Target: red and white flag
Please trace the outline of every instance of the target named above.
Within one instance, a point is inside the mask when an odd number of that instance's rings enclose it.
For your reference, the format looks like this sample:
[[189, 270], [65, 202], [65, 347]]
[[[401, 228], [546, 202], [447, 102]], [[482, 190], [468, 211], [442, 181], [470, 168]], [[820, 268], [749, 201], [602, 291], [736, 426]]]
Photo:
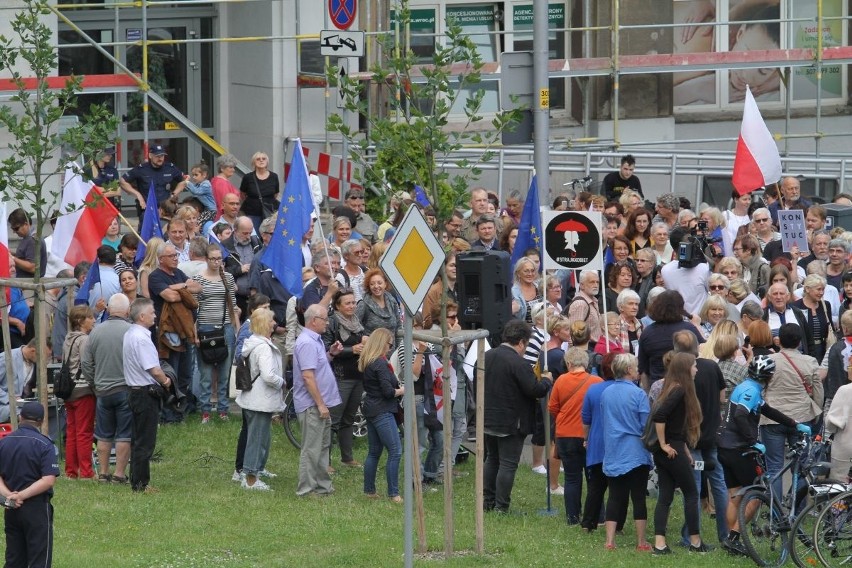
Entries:
[[740, 135], [738, 140], [733, 169], [732, 183], [738, 194], [743, 195], [770, 184], [776, 183], [780, 179], [782, 172], [780, 157], [775, 141], [763, 120], [755, 100], [749, 88], [747, 87]]
[[73, 267], [83, 260], [90, 261], [94, 258], [111, 222], [119, 213], [108, 199], [104, 198], [99, 188], [91, 182], [85, 182], [70, 164], [66, 166], [60, 212], [67, 211], [71, 206], [72, 212], [63, 214], [57, 218], [51, 252]]
[[0, 202], [0, 277], [6, 278], [10, 278], [10, 255], [8, 233], [8, 224], [6, 223], [7, 215], [7, 206], [5, 202]]

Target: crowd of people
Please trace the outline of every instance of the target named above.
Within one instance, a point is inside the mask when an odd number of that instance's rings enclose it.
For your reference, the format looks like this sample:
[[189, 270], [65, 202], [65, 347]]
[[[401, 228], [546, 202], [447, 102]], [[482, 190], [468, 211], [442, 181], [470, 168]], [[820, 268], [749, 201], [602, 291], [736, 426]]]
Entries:
[[[602, 212], [604, 270], [542, 271], [539, 250], [524, 250], [512, 270], [512, 316], [485, 358], [485, 509], [507, 513], [525, 439], [532, 434], [532, 471], [548, 475], [551, 493], [563, 496], [566, 521], [589, 531], [605, 526], [605, 547], [614, 548], [631, 502], [638, 550], [670, 554], [667, 523], [676, 488], [682, 492], [685, 523], [677, 540], [698, 554], [710, 549], [701, 536], [701, 509], [715, 511], [717, 537], [729, 551], [743, 553], [736, 522], [736, 490], [754, 477], [754, 458], [743, 453], [750, 447], [765, 454], [769, 474], [782, 468], [785, 443], [823, 421], [835, 434], [834, 473], [845, 477], [852, 451], [846, 418], [852, 413], [848, 386], [852, 328], [852, 233], [825, 227], [826, 209], [801, 198], [798, 178], [788, 177], [759, 195], [732, 196], [730, 209], [693, 205], [671, 192], [646, 202], [630, 155], [606, 180], [605, 197], [584, 192], [556, 197], [552, 209]], [[159, 425], [194, 419], [206, 424], [231, 419], [229, 380], [235, 361], [246, 359], [253, 385], [236, 396], [242, 419], [232, 479], [248, 490], [272, 490], [274, 474], [267, 469], [273, 417], [284, 409], [284, 394], [291, 389], [302, 438], [296, 494], [331, 495], [335, 466], [363, 468], [365, 496], [377, 499], [376, 475], [381, 454], [386, 452], [386, 497], [400, 503], [399, 399], [408, 387], [414, 389], [422, 480], [427, 486], [461, 473], [443, 462], [443, 428], [452, 428], [453, 457], [465, 439], [473, 386], [463, 371], [464, 345], [454, 348], [447, 362], [436, 346], [415, 342], [411, 362], [414, 384], [400, 382], [404, 348], [397, 339], [403, 315], [394, 289], [377, 265], [412, 200], [404, 191], [391, 196], [388, 220], [378, 224], [366, 212], [364, 191], [350, 188], [324, 233], [316, 218], [301, 240], [303, 296], [294, 298], [260, 259], [274, 232], [281, 188], [264, 152], [252, 156], [252, 171], [237, 188], [230, 181], [236, 159], [222, 155], [211, 181], [205, 163], [193, 166], [189, 180], [165, 159], [165, 148], [152, 146], [149, 160], [120, 177], [118, 190], [133, 194], [140, 211], [146, 207], [142, 191], [154, 182], [165, 238], [151, 238], [139, 265], [134, 261], [140, 240], [116, 220], [106, 233], [97, 258], [100, 281], [81, 304], [67, 311], [63, 290], [56, 291], [50, 350], [54, 360], [66, 363], [76, 383], [67, 400], [66, 477], [129, 485], [134, 491], [153, 492], [149, 467]], [[514, 253], [524, 197], [512, 191], [502, 206], [497, 196], [483, 188], [471, 189], [469, 211], [454, 211], [441, 227], [428, 206], [424, 217], [447, 248], [443, 278], [435, 280], [413, 322], [415, 329], [458, 328], [457, 254], [474, 248]], [[1, 360], [0, 416], [8, 406], [8, 384], [21, 396], [30, 387], [36, 344], [26, 336], [28, 314], [11, 312], [10, 321], [20, 333], [12, 352], [14, 377], [7, 377]], [[784, 251], [775, 224], [782, 209], [803, 209], [811, 249]], [[34, 269], [31, 227], [24, 210], [9, 215], [9, 226], [23, 239], [10, 264], [20, 274]], [[41, 267], [82, 283], [92, 267], [44, 258]], [[647, 542], [646, 488], [651, 469], [659, 481], [652, 544]], [[359, 405], [367, 424], [368, 450], [362, 465], [353, 446], [353, 427]], [[685, 264], [676, 254], [683, 241], [698, 244], [698, 257]], [[650, 452], [640, 440], [649, 421], [654, 424], [659, 444]], [[440, 404], [451, 402], [453, 423], [444, 425]], [[92, 465], [91, 438], [97, 440], [97, 469]], [[545, 448], [546, 428], [552, 429], [554, 443]], [[840, 194], [834, 201], [852, 206], [852, 198]], [[443, 383], [444, 366], [450, 367], [450, 386]], [[117, 462], [111, 472], [109, 456], [114, 447]]]

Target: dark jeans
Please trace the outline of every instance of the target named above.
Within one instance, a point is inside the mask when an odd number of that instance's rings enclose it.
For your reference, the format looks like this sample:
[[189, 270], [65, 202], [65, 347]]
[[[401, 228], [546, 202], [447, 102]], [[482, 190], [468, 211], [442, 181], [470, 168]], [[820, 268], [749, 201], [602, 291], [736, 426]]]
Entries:
[[163, 406], [161, 414], [162, 421], [165, 423], [174, 423], [183, 421], [185, 415], [195, 412], [197, 400], [191, 389], [193, 366], [193, 362], [189, 351], [184, 352], [174, 351], [170, 351], [168, 361], [177, 375], [177, 386], [182, 393], [186, 395], [183, 412], [178, 412], [167, 406]]
[[242, 418], [242, 425], [238, 437], [235, 460], [235, 471], [240, 472], [243, 470], [243, 465], [245, 452], [247, 441], [248, 423], [247, 425], [246, 411], [242, 410], [241, 414]]
[[609, 493], [606, 508], [606, 522], [614, 521], [622, 526], [626, 517], [628, 505], [628, 499], [632, 500], [634, 520], [647, 520], [646, 496], [649, 470], [647, 466], [641, 465], [623, 475], [607, 478], [608, 488]]
[[25, 500], [19, 509], [5, 510], [4, 514], [6, 542], [5, 565], [11, 567], [50, 566], [52, 561], [53, 537], [53, 508], [48, 495], [42, 494]]
[[564, 469], [564, 503], [568, 525], [580, 523], [582, 488], [584, 474], [588, 482], [589, 471], [584, 467], [586, 459], [586, 453], [583, 438], [575, 438], [556, 438], [556, 447]]
[[694, 470], [689, 461], [685, 444], [681, 441], [669, 442], [678, 454], [672, 460], [661, 450], [654, 452], [653, 456], [657, 470], [659, 486], [659, 494], [654, 517], [655, 535], [665, 536], [670, 509], [676, 487], [680, 487], [683, 495], [684, 509], [688, 535], [696, 535], [700, 533], [699, 518], [698, 491], [695, 483]]
[[149, 394], [148, 389], [144, 388], [131, 388], [128, 403], [133, 414], [130, 465], [131, 463], [131, 473], [130, 478], [132, 489], [136, 491], [144, 490], [150, 480], [150, 460], [155, 450], [158, 424], [158, 417], [160, 410], [160, 400], [154, 398]]
[[525, 436], [518, 434], [514, 434], [506, 436], [497, 436], [486, 433], [485, 438], [486, 454], [484, 472], [484, 510], [508, 511], [511, 501], [511, 493], [517, 468], [519, 463]]
[[332, 424], [332, 433], [336, 436], [340, 449], [342, 462], [346, 463], [354, 461], [353, 452], [353, 426], [363, 393], [363, 381], [359, 379], [345, 379], [336, 381], [337, 383], [342, 403], [330, 409]]
[[402, 454], [402, 446], [395, 417], [389, 413], [382, 413], [367, 420], [368, 446], [368, 453], [364, 465], [364, 481], [363, 488], [365, 494], [376, 494], [376, 476], [379, 462], [383, 449], [387, 448], [388, 454], [386, 465], [387, 497], [394, 497], [399, 495], [399, 465]]

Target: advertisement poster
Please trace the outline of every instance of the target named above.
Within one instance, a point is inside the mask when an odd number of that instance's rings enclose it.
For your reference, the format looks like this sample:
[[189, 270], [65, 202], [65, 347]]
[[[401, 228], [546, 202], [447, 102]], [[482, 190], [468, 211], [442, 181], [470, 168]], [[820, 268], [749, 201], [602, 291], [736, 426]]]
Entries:
[[[817, 30], [818, 25], [816, 20], [817, 8], [817, 0], [797, 0], [791, 4], [793, 19], [811, 19], [811, 21], [795, 21], [791, 23], [791, 39], [792, 47], [817, 49], [820, 32], [822, 36], [823, 47], [834, 47], [843, 45], [842, 20], [832, 20], [831, 18], [842, 16], [842, 0], [822, 0], [823, 16], [826, 20], [821, 31]], [[816, 100], [817, 94], [816, 67], [796, 67], [793, 73], [793, 99], [798, 100]], [[823, 65], [822, 82], [822, 98], [842, 98], [842, 68], [840, 64]]]

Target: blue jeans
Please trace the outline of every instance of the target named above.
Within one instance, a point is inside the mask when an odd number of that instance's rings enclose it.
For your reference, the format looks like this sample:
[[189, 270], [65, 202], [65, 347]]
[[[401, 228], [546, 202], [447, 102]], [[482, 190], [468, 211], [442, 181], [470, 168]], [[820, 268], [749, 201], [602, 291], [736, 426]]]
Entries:
[[[234, 330], [232, 324], [225, 324], [224, 329], [225, 341], [228, 346], [228, 357], [216, 366], [204, 362], [198, 353], [197, 361], [200, 372], [200, 378], [198, 396], [202, 412], [210, 413], [212, 407], [211, 402], [212, 378], [215, 371], [217, 379], [217, 411], [227, 413], [229, 409], [229, 386], [231, 366], [234, 354], [235, 338]], [[198, 332], [211, 331], [215, 326], [203, 325], [198, 325]]]
[[[767, 468], [767, 474], [771, 477], [777, 474], [784, 466], [784, 461], [786, 450], [786, 446], [792, 446], [798, 441], [799, 435], [795, 428], [791, 428], [780, 424], [767, 424], [760, 426], [760, 435], [761, 441], [766, 447], [765, 459]], [[782, 498], [783, 494], [783, 490], [782, 479], [780, 478], [772, 482], [772, 489], [777, 498]], [[805, 480], [800, 478], [800, 487]]]
[[[441, 430], [431, 430], [426, 427], [424, 417], [424, 408], [423, 397], [420, 395], [415, 395], [418, 439], [422, 473], [423, 477], [430, 479], [436, 479], [438, 475], [439, 470], [442, 459], [443, 447], [443, 436]], [[425, 460], [423, 454], [426, 453]]]
[[382, 413], [374, 417], [367, 419], [368, 453], [364, 465], [364, 493], [369, 494], [376, 494], [376, 476], [379, 462], [383, 449], [387, 448], [388, 454], [386, 466], [387, 493], [389, 497], [399, 496], [399, 465], [402, 454], [402, 448], [398, 428], [394, 416], [389, 413]]
[[583, 438], [569, 437], [556, 437], [556, 447], [564, 469], [564, 502], [568, 525], [578, 524], [581, 519], [581, 502], [583, 481], [584, 475], [588, 479], [588, 472], [584, 465], [586, 461], [586, 453]]
[[[725, 513], [728, 501], [728, 493], [724, 477], [724, 469], [717, 456], [717, 447], [702, 450], [698, 449], [689, 450], [695, 461], [705, 461], [705, 476], [709, 482], [716, 514], [717, 535], [721, 543], [728, 535], [728, 527]], [[702, 471], [694, 470], [694, 476], [700, 499], [701, 489], [701, 477]], [[689, 542], [688, 531], [685, 524], [681, 532], [683, 542]], [[711, 461], [715, 463], [715, 468], [709, 472], [706, 467]], [[701, 518], [699, 513], [699, 527]]]
[[271, 440], [271, 423], [272, 413], [244, 409], [247, 422], [247, 438], [244, 459], [243, 470], [246, 474], [255, 475], [264, 469], [268, 458]]

